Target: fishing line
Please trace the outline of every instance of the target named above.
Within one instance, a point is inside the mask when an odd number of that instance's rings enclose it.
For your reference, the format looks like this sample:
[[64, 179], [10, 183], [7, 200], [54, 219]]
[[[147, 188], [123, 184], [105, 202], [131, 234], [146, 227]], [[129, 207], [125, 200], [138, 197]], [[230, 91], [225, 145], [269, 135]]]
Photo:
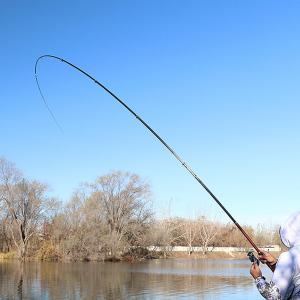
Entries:
[[35, 78], [39, 92], [43, 101], [45, 106], [52, 118], [59, 130], [63, 133], [63, 129], [62, 127], [57, 120], [54, 114], [50, 108], [44, 96], [40, 87], [40, 86], [37, 75], [37, 63], [36, 61], [35, 72]]
[[221, 208], [231, 220], [243, 235], [258, 253], [260, 253], [259, 249], [254, 242], [235, 219], [229, 212], [212, 192], [197, 175], [186, 162], [184, 162], [180, 156], [154, 131], [149, 125], [130, 108], [127, 104], [101, 83], [89, 74], [80, 68], [64, 59], [53, 55], [42, 55], [36, 60], [35, 67], [35, 77], [38, 88], [44, 103], [46, 107], [52, 118], [60, 130], [62, 131], [62, 128], [56, 119], [47, 102], [44, 97], [40, 87], [38, 78], [37, 69], [38, 64], [41, 59], [49, 58], [58, 60], [72, 67], [90, 79], [96, 84], [106, 91], [109, 94], [127, 110], [155, 136], [169, 151], [194, 178], [206, 191]]

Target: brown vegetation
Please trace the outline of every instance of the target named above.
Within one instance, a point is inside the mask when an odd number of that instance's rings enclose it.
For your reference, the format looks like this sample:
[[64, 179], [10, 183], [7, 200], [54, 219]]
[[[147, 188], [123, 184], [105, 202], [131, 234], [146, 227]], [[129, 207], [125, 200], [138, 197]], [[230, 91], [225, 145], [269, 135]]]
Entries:
[[[47, 186], [37, 181], [28, 181], [13, 164], [2, 157], [0, 163], [0, 252], [5, 253], [17, 252], [20, 258], [34, 257], [43, 260], [108, 260], [115, 261], [121, 259], [131, 261], [141, 257], [152, 258], [157, 256], [157, 252], [152, 253], [148, 250], [150, 246], [160, 249], [163, 257], [169, 256], [172, 251], [172, 246], [189, 246], [188, 255], [193, 254], [193, 247], [198, 246], [202, 247], [202, 255], [207, 255], [208, 247], [227, 246], [249, 247], [248, 243], [233, 224], [223, 224], [204, 216], [193, 219], [173, 218], [167, 218], [160, 220], [154, 219], [150, 201], [150, 187], [137, 174], [114, 172], [98, 177], [94, 182], [86, 184], [76, 191], [68, 202], [63, 205], [54, 199], [47, 196]], [[279, 244], [277, 229], [259, 225], [256, 229], [245, 225], [246, 232], [260, 245]]]

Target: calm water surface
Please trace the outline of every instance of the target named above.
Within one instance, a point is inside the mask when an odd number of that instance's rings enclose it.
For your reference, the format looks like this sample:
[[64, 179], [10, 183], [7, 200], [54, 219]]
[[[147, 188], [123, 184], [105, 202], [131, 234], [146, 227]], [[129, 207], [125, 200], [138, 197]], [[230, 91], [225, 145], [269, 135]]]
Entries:
[[[258, 293], [249, 274], [249, 260], [205, 260], [183, 259], [171, 259], [167, 260], [153, 260], [142, 263], [77, 263], [29, 262], [22, 265], [18, 262], [0, 261], [0, 299], [111, 299], [219, 299], [225, 300], [230, 299], [234, 300], [263, 299]], [[266, 269], [262, 270], [267, 277], [271, 274]]]

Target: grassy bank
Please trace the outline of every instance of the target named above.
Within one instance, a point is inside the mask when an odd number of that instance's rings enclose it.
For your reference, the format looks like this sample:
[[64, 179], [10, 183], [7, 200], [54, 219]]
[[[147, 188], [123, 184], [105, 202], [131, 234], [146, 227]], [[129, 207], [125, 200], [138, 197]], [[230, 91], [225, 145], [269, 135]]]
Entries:
[[17, 259], [18, 257], [16, 252], [15, 251], [11, 251], [11, 252], [4, 253], [0, 253], [0, 260], [13, 259]]

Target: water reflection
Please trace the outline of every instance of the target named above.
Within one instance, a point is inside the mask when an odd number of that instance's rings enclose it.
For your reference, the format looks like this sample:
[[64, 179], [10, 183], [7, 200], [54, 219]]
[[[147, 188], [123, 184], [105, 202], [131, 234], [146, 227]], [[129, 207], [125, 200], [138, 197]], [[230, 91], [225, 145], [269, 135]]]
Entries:
[[30, 262], [22, 264], [17, 262], [0, 262], [0, 299], [133, 299], [167, 299], [171, 298], [194, 299], [261, 299], [254, 286], [249, 274], [249, 263], [245, 260], [197, 260], [176, 259], [172, 260], [156, 260], [143, 263], [74, 263]]

